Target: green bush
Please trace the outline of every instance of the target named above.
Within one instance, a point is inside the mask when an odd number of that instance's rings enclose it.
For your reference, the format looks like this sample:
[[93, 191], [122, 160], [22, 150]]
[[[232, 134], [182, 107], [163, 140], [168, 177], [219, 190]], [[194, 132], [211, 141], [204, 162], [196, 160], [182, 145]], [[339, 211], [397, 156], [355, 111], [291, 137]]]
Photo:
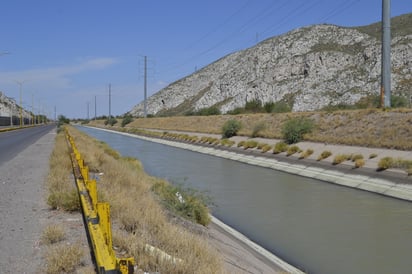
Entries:
[[263, 107], [266, 113], [281, 113], [290, 112], [292, 109], [290, 105], [287, 102], [283, 101], [279, 101], [277, 102], [269, 102], [265, 103]]
[[105, 125], [109, 125], [112, 126], [118, 122], [117, 119], [116, 120], [113, 116], [112, 118], [108, 119], [104, 122]]
[[164, 181], [157, 181], [152, 188], [155, 193], [159, 195], [166, 207], [170, 209], [176, 213], [188, 219], [205, 226], [210, 223], [210, 219], [209, 210], [207, 204], [210, 202], [207, 196], [193, 189], [186, 188], [181, 185], [174, 186]]
[[236, 136], [238, 131], [241, 129], [241, 125], [240, 121], [232, 119], [225, 122], [225, 123], [222, 128], [222, 137], [225, 138], [229, 138], [233, 136]]
[[132, 122], [133, 121], [133, 117], [129, 114], [125, 115], [122, 121], [121, 126], [123, 127], [128, 124]]
[[246, 112], [250, 112], [255, 113], [263, 112], [262, 102], [260, 100], [256, 99], [248, 102], [246, 102], [245, 107]]
[[310, 133], [314, 127], [314, 123], [311, 119], [303, 117], [295, 117], [297, 118], [292, 118], [287, 121], [283, 124], [282, 130], [282, 134], [284, 139], [286, 143], [291, 144], [293, 144], [299, 142], [303, 139], [303, 135], [307, 133]]

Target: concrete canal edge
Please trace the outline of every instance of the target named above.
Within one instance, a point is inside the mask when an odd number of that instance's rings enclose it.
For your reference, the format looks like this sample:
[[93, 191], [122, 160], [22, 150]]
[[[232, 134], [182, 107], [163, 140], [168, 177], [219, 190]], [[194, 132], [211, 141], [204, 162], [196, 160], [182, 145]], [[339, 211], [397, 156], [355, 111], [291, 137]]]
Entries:
[[[386, 196], [409, 201], [412, 201], [412, 186], [410, 185], [395, 183], [387, 179], [383, 179], [364, 175], [346, 173], [336, 170], [310, 166], [298, 163], [289, 163], [269, 158], [252, 155], [247, 155], [230, 151], [222, 150], [211, 147], [207, 147], [156, 138], [152, 138], [123, 132], [99, 128], [94, 128], [101, 130], [153, 142], [166, 145], [201, 153], [215, 156], [237, 161], [253, 165], [272, 169], [292, 174], [315, 179], [339, 185], [371, 192]], [[255, 243], [242, 234], [213, 217], [212, 221], [221, 228], [249, 246], [256, 251], [277, 264], [289, 273], [305, 273], [279, 258], [275, 255]]]

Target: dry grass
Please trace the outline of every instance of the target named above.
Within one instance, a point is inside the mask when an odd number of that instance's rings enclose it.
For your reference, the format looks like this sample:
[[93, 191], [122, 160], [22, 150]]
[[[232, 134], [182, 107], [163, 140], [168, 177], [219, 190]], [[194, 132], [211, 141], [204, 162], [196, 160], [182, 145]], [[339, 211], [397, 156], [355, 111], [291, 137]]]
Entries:
[[[103, 173], [98, 183], [98, 188], [101, 194], [111, 204], [111, 216], [114, 224], [113, 229], [116, 236], [114, 243], [130, 255], [134, 256], [141, 270], [146, 271], [156, 271], [162, 273], [221, 273], [221, 262], [216, 252], [201, 235], [194, 234], [182, 227], [171, 223], [157, 198], [151, 190], [153, 185], [160, 180], [149, 176], [144, 172], [140, 163], [135, 159], [119, 157], [101, 143], [93, 140], [75, 129], [70, 128], [70, 132], [85, 160], [86, 164]], [[145, 248], [147, 244], [158, 248], [173, 257], [182, 259], [183, 263], [175, 264], [162, 260], [150, 254]]]
[[78, 211], [80, 208], [80, 204], [76, 188], [73, 182], [71, 162], [68, 147], [66, 143], [64, 134], [60, 133], [56, 137], [55, 142], [55, 146], [49, 160], [50, 168], [46, 183], [49, 194], [47, 200], [48, 205], [53, 209], [63, 209], [69, 211]]
[[[212, 116], [190, 116], [155, 118], [140, 118], [127, 125], [126, 128], [140, 128], [170, 130], [178, 130], [182, 131], [221, 134], [221, 129], [226, 120], [235, 119], [241, 122], [242, 127], [237, 135], [250, 136], [256, 131], [256, 126], [258, 123], [266, 126], [259, 130], [259, 136], [267, 138], [282, 138], [281, 129], [284, 122], [293, 117], [304, 117], [309, 118], [314, 121], [316, 126], [311, 133], [304, 136], [304, 140], [337, 144], [355, 145], [371, 147], [377, 147], [406, 150], [412, 149], [412, 109], [395, 109], [386, 111], [378, 109], [365, 109], [363, 110], [355, 110], [328, 112], [313, 112], [291, 113], [265, 114], [220, 115]], [[96, 123], [92, 120], [91, 124]]]
[[51, 224], [44, 229], [41, 238], [41, 243], [46, 245], [53, 244], [63, 241], [65, 238], [65, 233], [64, 229], [61, 225], [55, 224]]
[[63, 243], [52, 247], [47, 251], [46, 258], [46, 269], [43, 271], [48, 274], [69, 273], [75, 273], [76, 270], [82, 266], [83, 249], [80, 244], [67, 244]]

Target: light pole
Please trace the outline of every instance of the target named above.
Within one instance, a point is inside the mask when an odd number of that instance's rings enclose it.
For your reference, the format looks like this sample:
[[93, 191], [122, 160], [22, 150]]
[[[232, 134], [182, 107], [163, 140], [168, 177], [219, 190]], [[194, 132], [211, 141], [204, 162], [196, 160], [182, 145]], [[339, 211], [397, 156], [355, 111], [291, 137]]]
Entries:
[[24, 126], [23, 125], [22, 108], [23, 110], [22, 103], [22, 84], [26, 81], [16, 81], [18, 80], [14, 81], [19, 85], [20, 103], [20, 127]]

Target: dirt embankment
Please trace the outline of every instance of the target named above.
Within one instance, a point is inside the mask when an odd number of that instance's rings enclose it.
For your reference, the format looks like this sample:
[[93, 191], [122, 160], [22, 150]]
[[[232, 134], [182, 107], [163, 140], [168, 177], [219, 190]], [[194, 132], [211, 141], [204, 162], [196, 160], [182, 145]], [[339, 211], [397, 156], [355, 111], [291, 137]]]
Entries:
[[[332, 144], [351, 145], [369, 147], [408, 150], [412, 150], [412, 109], [397, 109], [385, 111], [378, 109], [366, 109], [364, 110], [356, 110], [325, 112], [309, 112], [270, 114], [265, 114], [261, 113], [255, 114], [227, 115], [205, 116], [184, 116], [149, 118], [137, 118], [125, 128], [132, 127], [138, 128], [157, 129], [167, 131], [174, 130], [192, 132], [215, 134], [221, 134], [221, 129], [224, 123], [230, 119], [235, 119], [240, 121], [242, 125], [239, 135], [244, 136], [251, 136], [255, 129], [259, 127], [263, 128], [258, 132], [258, 137], [278, 139], [282, 137], [281, 129], [284, 122], [293, 117], [306, 117], [311, 119], [316, 123], [313, 132], [305, 136], [305, 141], [319, 142]], [[103, 121], [91, 121], [91, 125], [103, 125]], [[122, 124], [120, 119], [117, 125]]]

